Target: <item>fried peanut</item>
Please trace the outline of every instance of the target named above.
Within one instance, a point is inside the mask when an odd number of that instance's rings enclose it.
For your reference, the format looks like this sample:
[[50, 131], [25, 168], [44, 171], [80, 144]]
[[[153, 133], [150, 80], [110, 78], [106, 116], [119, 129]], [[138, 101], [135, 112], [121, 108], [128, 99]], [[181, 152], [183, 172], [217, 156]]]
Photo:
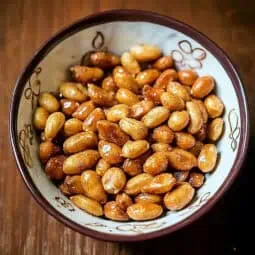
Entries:
[[119, 122], [120, 120], [125, 118], [128, 117], [130, 110], [128, 105], [124, 104], [117, 104], [112, 107], [107, 111], [106, 116], [107, 120], [113, 122]]
[[105, 115], [102, 109], [101, 108], [97, 108], [91, 112], [84, 121], [82, 127], [84, 131], [90, 131], [95, 132], [97, 129], [97, 122], [105, 119]]
[[194, 102], [197, 103], [201, 112], [204, 124], [205, 123], [209, 122], [208, 121], [208, 114], [205, 106], [203, 102], [200, 100], [193, 99]]
[[196, 188], [200, 188], [204, 183], [204, 175], [200, 173], [194, 172], [193, 171], [190, 175], [189, 182], [190, 183], [192, 187]]
[[174, 134], [171, 129], [167, 126], [165, 124], [154, 129], [152, 135], [153, 140], [154, 140], [160, 143], [164, 143], [168, 144], [172, 143], [172, 142], [174, 138]]
[[98, 51], [96, 52], [91, 54], [89, 60], [90, 65], [92, 65], [101, 68], [111, 68], [115, 66], [120, 64], [120, 57], [112, 53], [103, 51]]
[[144, 164], [143, 167], [144, 172], [154, 175], [158, 174], [167, 170], [168, 164], [168, 159], [165, 153], [163, 152], [156, 152], [153, 154], [148, 158], [147, 159]]
[[205, 173], [213, 171], [215, 167], [217, 160], [217, 149], [215, 145], [213, 144], [204, 144], [202, 148], [198, 158], [198, 167], [201, 171]]
[[51, 157], [55, 155], [61, 151], [61, 148], [50, 141], [45, 141], [40, 144], [39, 151], [39, 156], [40, 160], [42, 163], [46, 163]]
[[82, 102], [86, 100], [88, 96], [87, 94], [87, 90], [81, 90], [81, 88], [80, 86], [76, 86], [79, 85], [76, 83], [66, 82], [61, 84], [59, 90], [61, 94], [64, 97], [68, 99], [73, 100], [80, 102]]
[[109, 201], [111, 202], [107, 202], [104, 207], [104, 213], [106, 218], [117, 221], [128, 221], [129, 219], [129, 217], [124, 209], [117, 204], [117, 202], [113, 201]]
[[44, 93], [40, 93], [38, 100], [39, 105], [45, 109], [46, 111], [50, 113], [58, 111], [60, 105], [58, 101], [54, 95], [50, 93], [42, 92]]
[[189, 151], [191, 153], [196, 157], [198, 157], [200, 153], [203, 146], [203, 143], [199, 141], [196, 141], [195, 144]]
[[115, 92], [119, 89], [118, 88], [114, 81], [112, 76], [110, 76], [112, 75], [108, 76], [105, 78], [104, 79], [102, 82], [102, 87], [101, 85], [102, 89], [103, 89], [107, 91], [111, 91]]
[[170, 129], [177, 132], [182, 130], [188, 125], [189, 121], [190, 120], [189, 115], [187, 111], [176, 111], [171, 114], [169, 119], [168, 121], [168, 125]]
[[130, 49], [131, 54], [133, 55], [135, 59], [141, 62], [143, 62], [152, 61], [157, 59], [161, 56], [161, 52], [160, 48], [154, 45], [143, 44], [139, 44], [139, 45], [132, 46]]
[[142, 120], [147, 127], [149, 128], [153, 128], [161, 124], [166, 121], [169, 117], [170, 113], [168, 109], [164, 107], [158, 106], [156, 107], [155, 107], [145, 115], [144, 116], [142, 119]]
[[83, 103], [73, 112], [72, 117], [73, 117], [82, 121], [84, 121], [91, 112], [95, 109], [95, 105], [93, 101], [88, 101]]
[[[153, 102], [148, 100], [143, 100], [131, 106], [130, 114], [129, 114], [131, 118], [139, 119], [141, 118], [153, 108], [154, 106]], [[126, 117], [128, 117], [127, 115]]]
[[207, 135], [207, 124], [203, 124], [199, 131], [195, 134], [196, 141], [197, 140], [199, 141], [202, 142], [206, 139]]
[[171, 111], [180, 111], [184, 109], [185, 108], [185, 104], [182, 98], [169, 92], [165, 92], [161, 95], [160, 99], [163, 106]]
[[74, 135], [82, 131], [82, 123], [83, 125], [82, 121], [79, 120], [75, 118], [70, 118], [72, 119], [68, 119], [64, 124], [64, 135], [67, 137]]
[[152, 144], [151, 147], [154, 152], [164, 152], [171, 151], [172, 149], [172, 148], [169, 144], [163, 143], [154, 143], [156, 144]]
[[65, 115], [61, 112], [55, 112], [50, 114], [46, 122], [45, 129], [45, 137], [47, 140], [51, 140], [56, 137], [56, 136], [63, 126], [65, 122]]
[[129, 89], [121, 88], [117, 91], [116, 96], [116, 98], [119, 103], [121, 104], [125, 104], [129, 106], [130, 106], [139, 102], [139, 99], [137, 95], [130, 90]]
[[160, 88], [166, 90], [167, 86], [168, 86], [169, 82], [177, 80], [177, 72], [173, 69], [168, 69], [164, 71], [160, 74], [160, 75], [156, 81], [154, 85], [155, 88]]
[[126, 210], [132, 203], [133, 205], [133, 202], [130, 196], [125, 193], [119, 193], [121, 194], [117, 194], [116, 198], [116, 202], [118, 205], [119, 206], [124, 210]]
[[208, 138], [212, 141], [215, 142], [221, 137], [223, 130], [224, 126], [224, 122], [222, 118], [218, 118], [214, 119], [208, 126], [207, 131]]
[[111, 167], [109, 163], [108, 163], [103, 159], [101, 158], [97, 163], [96, 168], [96, 172], [101, 176], [103, 176], [107, 170]]
[[209, 76], [202, 76], [197, 79], [193, 85], [191, 91], [191, 95], [196, 98], [203, 98], [209, 94], [214, 89], [215, 85], [215, 83], [213, 77]]
[[161, 204], [162, 202], [162, 197], [160, 195], [145, 193], [142, 193], [138, 194], [135, 198], [135, 203], [150, 203]]
[[212, 118], [220, 117], [223, 113], [224, 109], [224, 105], [220, 99], [215, 95], [210, 95], [208, 96], [207, 96], [204, 102], [206, 108], [208, 113], [209, 117]]
[[132, 74], [136, 74], [140, 72], [141, 70], [141, 68], [139, 64], [132, 54], [128, 52], [124, 52], [121, 57], [121, 63], [126, 70], [130, 73]]
[[169, 84], [167, 86], [167, 92], [169, 92], [175, 95], [180, 97], [181, 98], [186, 102], [191, 100], [191, 98], [189, 92], [185, 89], [186, 88], [179, 83], [177, 82], [169, 82]]
[[183, 182], [187, 180], [189, 176], [189, 171], [177, 171], [173, 172], [173, 175], [177, 182]]
[[157, 60], [155, 62], [152, 66], [152, 67], [157, 69], [161, 71], [171, 67], [173, 66], [173, 60], [171, 56], [165, 56], [161, 57]]
[[73, 114], [77, 109], [79, 107], [79, 103], [77, 101], [69, 99], [62, 99], [60, 100], [61, 108], [62, 112], [69, 116]]
[[162, 94], [162, 93], [166, 92], [163, 90], [165, 89], [159, 88], [150, 87], [149, 85], [145, 85], [142, 90], [143, 97], [148, 101], [152, 101], [155, 105], [161, 104], [160, 97]]
[[62, 192], [66, 195], [83, 194], [84, 192], [81, 182], [81, 176], [79, 175], [75, 175], [73, 176], [66, 176], [66, 177], [63, 184], [62, 184], [60, 188]]
[[188, 70], [183, 70], [178, 72], [178, 78], [182, 84], [192, 86], [190, 85], [194, 85], [192, 84], [197, 80], [198, 76], [196, 72], [190, 69], [186, 69]]
[[198, 133], [201, 128], [203, 124], [203, 120], [201, 112], [199, 106], [196, 102], [192, 101], [186, 103], [186, 107], [190, 117], [190, 121], [188, 127], [188, 131], [189, 133], [194, 134]]
[[191, 135], [185, 132], [177, 132], [176, 131], [175, 136], [176, 145], [182, 149], [187, 150], [193, 147], [194, 146], [196, 141], [195, 138]]
[[145, 140], [139, 140], [135, 141], [128, 141], [122, 148], [122, 155], [123, 157], [132, 159], [136, 158], [144, 153], [149, 150], [150, 146], [148, 142]]
[[136, 77], [136, 81], [140, 87], [142, 87], [146, 84], [151, 84], [159, 77], [160, 73], [157, 69], [147, 69], [143, 71], [138, 73]]
[[64, 178], [65, 174], [63, 171], [63, 164], [66, 158], [64, 155], [60, 155], [52, 157], [48, 160], [48, 161], [45, 167], [45, 172], [51, 179], [56, 180], [60, 180]]
[[37, 107], [34, 114], [33, 119], [33, 124], [35, 128], [39, 130], [43, 130], [45, 128], [46, 122], [49, 116], [49, 113], [42, 107]]

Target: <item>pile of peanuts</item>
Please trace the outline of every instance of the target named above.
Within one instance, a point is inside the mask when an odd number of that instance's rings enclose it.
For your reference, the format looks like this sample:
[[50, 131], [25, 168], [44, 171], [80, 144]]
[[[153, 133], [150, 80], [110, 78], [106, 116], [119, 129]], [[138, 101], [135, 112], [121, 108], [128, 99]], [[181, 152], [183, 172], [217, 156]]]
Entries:
[[44, 92], [39, 95], [39, 105], [34, 114], [34, 126], [40, 133], [40, 142], [39, 156], [46, 173], [74, 204], [88, 213], [97, 216], [103, 216], [114, 221], [147, 220], [157, 218], [167, 210], [177, 211], [182, 209], [190, 203], [195, 195], [195, 191], [204, 184], [205, 174], [214, 170], [217, 162], [217, 150], [215, 144], [221, 136], [225, 124], [221, 116], [224, 110], [223, 102], [213, 93], [215, 82], [212, 76], [199, 76], [192, 70], [174, 70], [172, 56], [163, 56], [161, 51], [156, 45], [135, 45], [120, 57], [110, 52], [98, 51], [89, 53], [87, 66], [76, 65], [70, 68], [73, 78], [73, 82], [64, 82], [60, 85], [58, 94]]

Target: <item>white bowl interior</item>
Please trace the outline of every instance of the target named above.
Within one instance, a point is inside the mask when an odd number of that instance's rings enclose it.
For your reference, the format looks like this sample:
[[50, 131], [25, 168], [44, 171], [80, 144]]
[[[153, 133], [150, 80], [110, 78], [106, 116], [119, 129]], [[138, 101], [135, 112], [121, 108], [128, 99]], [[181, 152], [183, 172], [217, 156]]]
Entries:
[[[230, 79], [222, 66], [214, 56], [205, 48], [188, 36], [173, 29], [148, 22], [126, 22], [114, 22], [97, 25], [76, 33], [54, 46], [39, 64], [24, 89], [20, 103], [17, 124], [17, 131], [20, 135], [20, 148], [25, 162], [32, 179], [44, 198], [60, 213], [75, 223], [100, 232], [111, 234], [134, 235], [156, 231], [166, 228], [182, 221], [198, 211], [219, 189], [230, 172], [237, 154], [240, 132], [240, 111], [237, 96]], [[169, 212], [164, 216], [155, 220], [144, 222], [135, 222], [121, 223], [94, 217], [82, 211], [73, 205], [52, 183], [46, 176], [38, 159], [38, 145], [32, 125], [32, 116], [37, 98], [38, 85], [41, 91], [57, 91], [61, 82], [66, 80], [66, 71], [69, 66], [80, 63], [81, 58], [88, 50], [93, 50], [92, 42], [95, 38], [94, 47], [106, 47], [111, 51], [119, 54], [129, 49], [133, 44], [146, 43], [158, 45], [166, 55], [172, 54], [179, 68], [193, 68], [201, 75], [212, 75], [217, 83], [217, 95], [224, 101], [225, 107], [225, 131], [217, 146], [220, 158], [216, 171], [207, 175], [205, 185], [197, 193], [196, 199], [184, 210], [177, 212]], [[97, 32], [103, 33], [104, 41], [102, 38]]]

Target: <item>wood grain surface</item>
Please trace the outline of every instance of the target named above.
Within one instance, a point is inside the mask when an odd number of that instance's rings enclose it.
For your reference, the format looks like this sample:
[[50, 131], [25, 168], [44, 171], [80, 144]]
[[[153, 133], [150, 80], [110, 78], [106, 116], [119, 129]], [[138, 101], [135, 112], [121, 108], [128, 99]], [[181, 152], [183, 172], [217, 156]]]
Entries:
[[[0, 115], [1, 119], [0, 138], [0, 255], [15, 254], [42, 255], [59, 254], [67, 255], [96, 254], [116, 255], [137, 254], [245, 254], [244, 250], [249, 244], [242, 236], [247, 225], [252, 218], [249, 201], [254, 201], [249, 183], [253, 171], [252, 160], [248, 155], [247, 163], [243, 170], [242, 174], [228, 193], [208, 214], [192, 225], [169, 236], [141, 243], [113, 243], [96, 240], [79, 234], [66, 227], [45, 213], [34, 200], [26, 188], [17, 170], [10, 146], [8, 137], [9, 129], [8, 124], [9, 104], [13, 87], [18, 76], [23, 67], [42, 43], [61, 28], [84, 16], [103, 10], [119, 8], [133, 8], [153, 11], [170, 16], [190, 24], [207, 35], [217, 43], [230, 55], [240, 72], [244, 82], [250, 105], [252, 120], [255, 115], [254, 109], [255, 105], [255, 86], [254, 82], [255, 64], [254, 56], [255, 52], [254, 34], [255, 22], [254, 16], [255, 10], [255, 1], [214, 0], [184, 0], [180, 1], [152, 0], [142, 1], [129, 0], [0, 0]], [[251, 130], [251, 151], [254, 144], [255, 126], [252, 121]]]

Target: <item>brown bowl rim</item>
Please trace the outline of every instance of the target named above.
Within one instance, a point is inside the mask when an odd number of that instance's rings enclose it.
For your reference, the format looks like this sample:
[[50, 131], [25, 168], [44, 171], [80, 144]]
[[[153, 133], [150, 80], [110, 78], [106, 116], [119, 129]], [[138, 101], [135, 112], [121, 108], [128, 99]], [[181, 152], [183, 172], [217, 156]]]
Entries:
[[[141, 241], [159, 237], [164, 235], [169, 234], [190, 224], [209, 211], [212, 207], [229, 188], [237, 176], [244, 161], [247, 152], [249, 140], [249, 121], [248, 106], [243, 86], [239, 75], [231, 60], [222, 49], [206, 36], [197, 30], [186, 24], [169, 17], [158, 14], [153, 12], [128, 9], [120, 9], [101, 12], [88, 16], [77, 21], [63, 29], [48, 40], [43, 45], [35, 54], [26, 66], [17, 81], [12, 96], [9, 119], [10, 131], [10, 138], [13, 152], [18, 168], [23, 180], [35, 199], [40, 205], [45, 210], [52, 216], [70, 228], [83, 234], [88, 236], [107, 241], [115, 241], [130, 242]], [[189, 36], [200, 43], [200, 44], [214, 55], [224, 68], [231, 80], [237, 94], [240, 109], [241, 119], [241, 131], [237, 156], [229, 174], [221, 186], [211, 199], [206, 202], [198, 211], [180, 222], [161, 230], [132, 236], [106, 233], [99, 232], [73, 222], [56, 210], [42, 195], [33, 182], [25, 165], [18, 145], [17, 122], [17, 117], [19, 104], [23, 89], [28, 79], [35, 68], [40, 62], [51, 50], [57, 44], [71, 35], [89, 27], [100, 24], [116, 21], [131, 21], [150, 22], [172, 28]]]

